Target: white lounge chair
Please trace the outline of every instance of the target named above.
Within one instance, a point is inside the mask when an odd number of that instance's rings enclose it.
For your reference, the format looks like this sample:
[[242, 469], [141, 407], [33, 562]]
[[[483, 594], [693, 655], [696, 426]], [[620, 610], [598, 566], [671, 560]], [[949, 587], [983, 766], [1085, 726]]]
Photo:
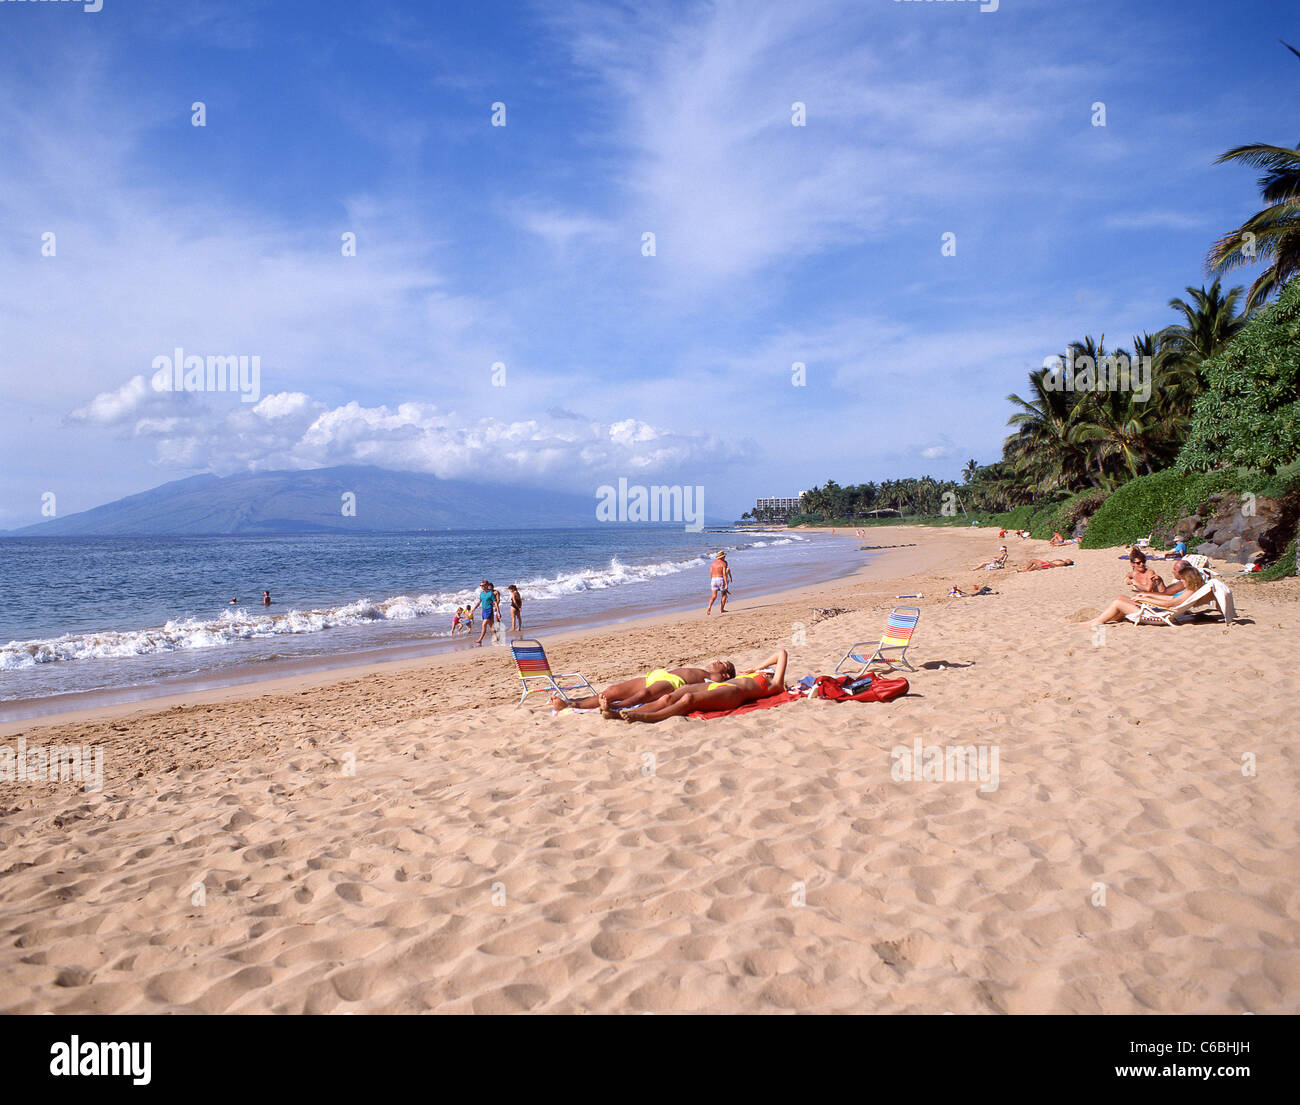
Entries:
[[1236, 618], [1235, 605], [1231, 591], [1222, 580], [1216, 577], [1208, 580], [1202, 587], [1175, 606], [1170, 608], [1157, 606], [1153, 604], [1142, 604], [1138, 610], [1125, 616], [1132, 624], [1153, 624], [1174, 625], [1189, 619], [1195, 607], [1212, 603], [1223, 617], [1225, 625], [1230, 625]]

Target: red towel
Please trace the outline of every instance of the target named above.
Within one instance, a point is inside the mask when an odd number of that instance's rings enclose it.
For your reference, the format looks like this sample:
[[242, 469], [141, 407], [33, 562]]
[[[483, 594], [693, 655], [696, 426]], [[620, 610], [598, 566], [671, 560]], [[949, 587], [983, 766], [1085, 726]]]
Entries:
[[729, 710], [713, 711], [695, 711], [686, 716], [699, 719], [711, 719], [739, 715], [754, 711], [775, 707], [795, 700], [800, 697], [785, 691], [779, 694], [748, 703]]
[[[876, 676], [870, 686], [857, 694], [831, 700], [846, 701], [872, 701], [887, 702], [908, 693], [910, 689], [907, 679], [901, 677], [887, 678]], [[738, 715], [782, 705], [802, 697], [786, 691], [730, 710], [716, 711], [695, 711], [686, 716], [699, 719], [710, 719]], [[850, 681], [850, 677], [820, 677], [832, 687], [839, 688], [842, 695], [842, 686]], [[816, 697], [831, 698], [823, 688]]]

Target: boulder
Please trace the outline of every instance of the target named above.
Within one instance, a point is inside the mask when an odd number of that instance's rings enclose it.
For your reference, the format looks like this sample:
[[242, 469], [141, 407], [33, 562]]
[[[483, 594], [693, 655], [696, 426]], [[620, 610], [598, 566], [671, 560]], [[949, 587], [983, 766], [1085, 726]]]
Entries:
[[1173, 529], [1176, 537], [1199, 537], [1200, 543], [1196, 551], [1207, 556], [1247, 564], [1261, 553], [1270, 560], [1279, 556], [1295, 533], [1300, 511], [1300, 496], [1292, 495], [1280, 500], [1220, 492], [1212, 495], [1200, 511], [1179, 520]]

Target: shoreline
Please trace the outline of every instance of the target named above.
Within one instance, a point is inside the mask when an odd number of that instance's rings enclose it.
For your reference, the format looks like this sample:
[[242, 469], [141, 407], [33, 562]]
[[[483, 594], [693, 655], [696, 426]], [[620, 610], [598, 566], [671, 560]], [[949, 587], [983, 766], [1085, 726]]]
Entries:
[[[136, 708], [167, 707], [177, 704], [223, 700], [242, 689], [256, 695], [256, 688], [271, 684], [288, 689], [301, 680], [312, 680], [312, 685], [375, 670], [386, 670], [478, 652], [472, 632], [459, 639], [435, 638], [381, 646], [366, 650], [311, 654], [257, 664], [245, 664], [168, 677], [152, 683], [67, 692], [31, 698], [0, 700], [0, 737], [33, 725], [55, 724], [90, 716], [130, 713]], [[578, 617], [562, 618], [542, 629], [546, 640], [561, 640], [667, 618], [689, 616], [695, 608], [672, 600], [661, 608], [647, 612], [615, 613], [586, 619]], [[754, 592], [753, 599], [774, 599], [810, 588], [827, 587], [850, 580], [868, 566], [863, 564], [829, 580], [790, 586], [784, 583]], [[827, 539], [851, 542], [854, 538], [826, 533]], [[871, 560], [881, 555], [880, 550], [868, 550]], [[526, 625], [524, 635], [539, 631]]]
[[[142, 695], [122, 701], [93, 701], [24, 718], [0, 718], [0, 739], [41, 728], [151, 715], [184, 707], [198, 707], [293, 693], [381, 674], [393, 675], [414, 670], [456, 668], [493, 655], [504, 655], [508, 666], [510, 657], [503, 646], [473, 647], [471, 636], [469, 647], [449, 648], [387, 659], [349, 659], [363, 654], [339, 654], [337, 663], [322, 657], [323, 665], [299, 672], [268, 671], [255, 677], [222, 683], [218, 686]], [[820, 596], [822, 592], [871, 579], [888, 554], [901, 555], [909, 549], [871, 550], [869, 561], [832, 580], [757, 594], [730, 615]], [[618, 630], [646, 630], [694, 617], [698, 607], [640, 614], [584, 626], [565, 627], [546, 634], [543, 643], [567, 644]], [[80, 692], [45, 699], [13, 700], [24, 704], [45, 702], [52, 698], [103, 699], [121, 692], [116, 690]], [[395, 650], [408, 651], [420, 646], [394, 646]], [[835, 535], [838, 540], [857, 541], [844, 535]], [[891, 561], [890, 571], [898, 567]]]

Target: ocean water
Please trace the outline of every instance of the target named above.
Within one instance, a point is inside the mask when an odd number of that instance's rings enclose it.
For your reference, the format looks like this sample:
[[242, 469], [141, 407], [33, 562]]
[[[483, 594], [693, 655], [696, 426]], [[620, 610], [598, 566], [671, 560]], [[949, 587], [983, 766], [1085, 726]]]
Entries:
[[[376, 659], [470, 647], [478, 636], [451, 635], [454, 609], [471, 601], [484, 577], [502, 591], [513, 582], [525, 596], [523, 636], [613, 622], [650, 613], [704, 606], [708, 599], [708, 563], [719, 548], [726, 548], [735, 578], [732, 602], [738, 611], [756, 595], [849, 574], [865, 557], [849, 542], [822, 534], [726, 531], [691, 533], [668, 526], [611, 525], [584, 529], [477, 531], [410, 534], [154, 538], [0, 538], [0, 721], [77, 705], [59, 697], [94, 692], [115, 701]], [[260, 604], [263, 589], [273, 596], [270, 608]]]

